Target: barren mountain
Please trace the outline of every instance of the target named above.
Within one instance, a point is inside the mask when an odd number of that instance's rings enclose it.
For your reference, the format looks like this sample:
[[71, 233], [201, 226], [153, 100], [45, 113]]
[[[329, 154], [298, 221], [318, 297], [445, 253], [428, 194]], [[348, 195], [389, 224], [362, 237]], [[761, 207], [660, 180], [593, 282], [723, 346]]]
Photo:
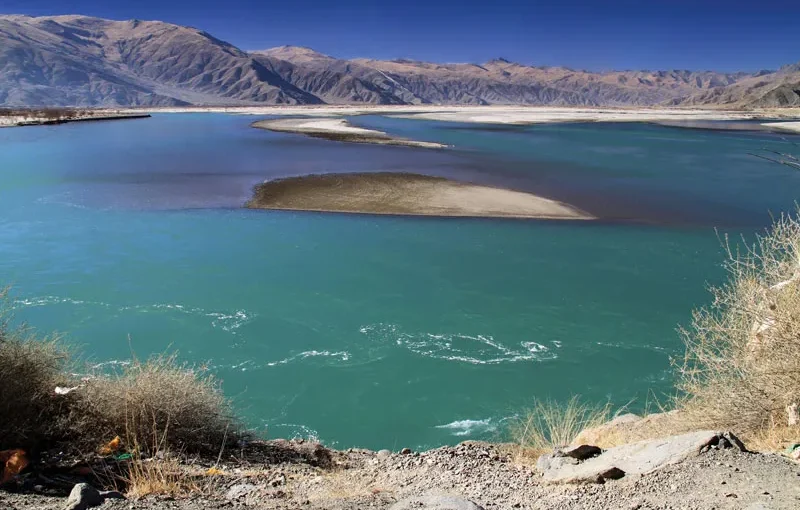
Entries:
[[743, 79], [728, 87], [712, 89], [704, 93], [695, 95], [685, 100], [684, 104], [699, 105], [724, 105], [734, 107], [773, 107], [800, 106], [800, 63], [782, 67], [778, 72], [761, 72]]
[[278, 103], [317, 103], [317, 98], [290, 85], [242, 51], [199, 30], [160, 22], [127, 21], [123, 22], [78, 16], [59, 16], [53, 17], [1, 16], [0, 21], [0, 104], [17, 105], [160, 105], [251, 102]]
[[650, 105], [683, 99], [699, 91], [730, 85], [749, 75], [742, 73], [729, 74], [709, 72], [671, 71], [634, 71], [594, 73], [558, 67], [530, 67], [499, 59], [482, 64], [438, 64], [405, 60], [385, 61], [361, 59], [340, 60], [303, 48], [286, 46], [252, 53], [260, 60], [288, 81], [330, 103], [377, 102], [388, 104], [421, 104], [430, 103], [453, 104], [540, 104], [563, 105]]
[[800, 72], [791, 67], [759, 74], [674, 71], [628, 71], [596, 73], [559, 67], [530, 67], [499, 59], [482, 64], [440, 64], [403, 60], [339, 59], [305, 48], [287, 46], [247, 53], [200, 30], [156, 21], [114, 21], [81, 16], [34, 17], [12, 15], [0, 16], [0, 105], [125, 105], [374, 103], [379, 104], [504, 104], [613, 106], [671, 104], [718, 104], [769, 106], [799, 104]]

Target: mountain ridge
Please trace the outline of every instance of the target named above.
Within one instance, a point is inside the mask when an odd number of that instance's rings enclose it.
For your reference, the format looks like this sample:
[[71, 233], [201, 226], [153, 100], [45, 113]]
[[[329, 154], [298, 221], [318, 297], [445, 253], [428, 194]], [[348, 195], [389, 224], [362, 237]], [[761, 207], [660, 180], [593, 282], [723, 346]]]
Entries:
[[800, 64], [788, 64], [777, 71], [756, 73], [673, 70], [644, 70], [593, 72], [557, 66], [527, 66], [498, 57], [483, 63], [435, 63], [406, 59], [384, 60], [364, 58], [340, 59], [306, 47], [289, 45], [247, 52], [200, 29], [156, 21], [131, 20], [117, 21], [78, 15], [43, 16], [0, 15], [0, 106], [151, 106], [297, 104], [446, 104], [485, 105], [498, 104], [578, 106], [636, 106], [669, 105], [789, 106], [800, 104]]

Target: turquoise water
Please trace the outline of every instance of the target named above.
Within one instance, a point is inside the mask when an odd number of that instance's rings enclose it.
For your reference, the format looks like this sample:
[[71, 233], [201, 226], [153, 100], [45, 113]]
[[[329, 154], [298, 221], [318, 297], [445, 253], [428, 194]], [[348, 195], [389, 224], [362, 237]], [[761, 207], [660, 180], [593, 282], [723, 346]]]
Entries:
[[[330, 445], [377, 448], [424, 447], [501, 435], [506, 420], [536, 397], [567, 398], [576, 392], [590, 399], [643, 404], [649, 391], [662, 392], [671, 389], [669, 356], [681, 353], [676, 327], [688, 320], [691, 307], [708, 302], [706, 284], [720, 281], [722, 253], [714, 226], [732, 234], [749, 234], [770, 222], [768, 212], [791, 209], [800, 184], [798, 174], [745, 153], [787, 143], [770, 133], [701, 131], [646, 125], [563, 125], [500, 130], [372, 117], [353, 121], [417, 138], [453, 143], [455, 150], [435, 151], [345, 144], [254, 130], [248, 117], [191, 114], [158, 116], [145, 120], [0, 130], [0, 281], [13, 285], [15, 317], [45, 331], [62, 331], [98, 365], [176, 349], [183, 360], [210, 367], [252, 427], [272, 437], [314, 435]], [[307, 172], [354, 171], [415, 171], [514, 186], [571, 201], [603, 217], [597, 223], [381, 217], [242, 210], [252, 185], [266, 178]]]

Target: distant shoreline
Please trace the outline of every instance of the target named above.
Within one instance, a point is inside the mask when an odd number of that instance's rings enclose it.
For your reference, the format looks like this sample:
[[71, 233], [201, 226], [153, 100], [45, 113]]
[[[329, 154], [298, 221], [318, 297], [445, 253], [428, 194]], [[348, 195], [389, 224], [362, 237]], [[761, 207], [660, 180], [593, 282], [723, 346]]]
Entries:
[[595, 218], [588, 213], [570, 205], [529, 193], [462, 182], [438, 177], [405, 173], [351, 173], [347, 174], [322, 174], [271, 180], [255, 187], [253, 197], [245, 206], [252, 209], [263, 209], [407, 216], [463, 217], [590, 220]]
[[149, 113], [121, 113], [117, 114], [79, 114], [74, 117], [57, 117], [53, 118], [47, 117], [37, 117], [29, 114], [18, 115], [0, 116], [0, 127], [20, 127], [50, 125], [56, 125], [77, 122], [106, 121], [132, 119], [149, 118], [153, 115]]

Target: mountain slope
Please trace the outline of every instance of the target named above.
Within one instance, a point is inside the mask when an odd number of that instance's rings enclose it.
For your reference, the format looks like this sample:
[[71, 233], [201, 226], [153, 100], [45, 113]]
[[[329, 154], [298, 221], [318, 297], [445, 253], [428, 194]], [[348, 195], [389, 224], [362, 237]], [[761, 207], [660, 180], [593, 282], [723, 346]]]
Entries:
[[713, 89], [704, 93], [694, 95], [685, 100], [683, 104], [694, 105], [723, 105], [733, 107], [777, 107], [800, 106], [800, 63], [782, 67], [777, 73], [766, 72], [747, 77], [728, 87]]
[[419, 104], [431, 103], [450, 104], [543, 104], [566, 105], [649, 105], [683, 99], [697, 92], [735, 83], [748, 75], [744, 73], [725, 73], [678, 71], [636, 71], [593, 73], [558, 67], [529, 67], [499, 59], [483, 64], [437, 64], [404, 60], [384, 61], [363, 59], [339, 60], [306, 48], [286, 46], [252, 53], [257, 58], [294, 85], [332, 103], [367, 102]]
[[499, 59], [482, 64], [439, 64], [404, 60], [338, 59], [307, 48], [287, 46], [248, 53], [197, 29], [156, 21], [113, 21], [82, 16], [33, 17], [12, 15], [0, 16], [0, 105], [92, 106], [97, 105], [219, 105], [351, 103], [393, 104], [509, 104], [609, 106], [676, 104], [712, 104], [769, 106], [800, 105], [800, 71], [790, 65], [776, 73], [764, 72], [759, 74], [674, 71], [627, 71], [596, 73], [559, 67], [529, 67]]
[[114, 21], [78, 16], [63, 16], [34, 18], [23, 16], [1, 16], [0, 21], [0, 104], [92, 105], [115, 104], [167, 104], [261, 102], [280, 104], [317, 103], [319, 99], [290, 85], [242, 51], [199, 30], [160, 22]]

